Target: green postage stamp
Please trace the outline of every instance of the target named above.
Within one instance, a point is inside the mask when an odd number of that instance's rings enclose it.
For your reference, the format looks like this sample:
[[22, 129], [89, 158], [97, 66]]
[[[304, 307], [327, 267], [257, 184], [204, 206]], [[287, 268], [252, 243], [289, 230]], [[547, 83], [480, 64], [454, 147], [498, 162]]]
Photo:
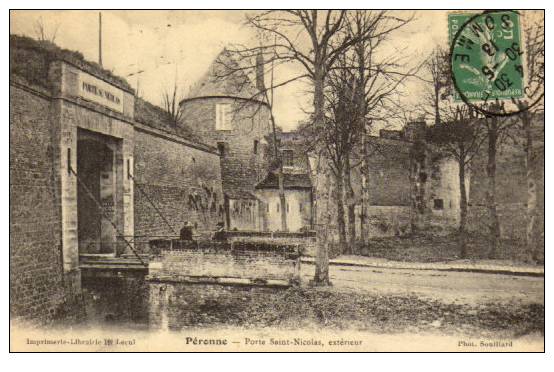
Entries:
[[493, 11], [481, 13], [452, 13], [448, 15], [448, 21], [451, 69], [453, 82], [455, 87], [454, 100], [458, 102], [463, 101], [467, 103], [484, 102], [495, 100], [510, 100], [522, 98], [524, 94], [524, 56], [521, 37], [520, 15], [514, 11]]

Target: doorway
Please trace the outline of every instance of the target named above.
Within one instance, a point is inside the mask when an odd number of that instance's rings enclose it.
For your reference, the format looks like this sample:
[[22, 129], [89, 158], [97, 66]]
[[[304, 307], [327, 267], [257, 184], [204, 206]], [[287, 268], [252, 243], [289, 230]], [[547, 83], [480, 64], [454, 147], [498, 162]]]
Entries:
[[111, 137], [88, 131], [79, 129], [77, 145], [77, 172], [79, 179], [77, 192], [78, 228], [79, 254], [114, 254], [118, 251], [116, 246], [117, 238], [116, 228], [120, 223], [118, 210], [120, 195], [121, 182], [118, 182], [118, 174], [117, 153], [120, 141]]

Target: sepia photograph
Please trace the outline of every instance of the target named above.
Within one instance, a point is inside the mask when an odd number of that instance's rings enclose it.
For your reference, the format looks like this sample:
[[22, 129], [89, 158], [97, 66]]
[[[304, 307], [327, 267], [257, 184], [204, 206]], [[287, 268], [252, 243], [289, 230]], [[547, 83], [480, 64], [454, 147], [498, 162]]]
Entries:
[[9, 352], [545, 352], [545, 10], [345, 10], [341, 9], [199, 10], [9, 10]]

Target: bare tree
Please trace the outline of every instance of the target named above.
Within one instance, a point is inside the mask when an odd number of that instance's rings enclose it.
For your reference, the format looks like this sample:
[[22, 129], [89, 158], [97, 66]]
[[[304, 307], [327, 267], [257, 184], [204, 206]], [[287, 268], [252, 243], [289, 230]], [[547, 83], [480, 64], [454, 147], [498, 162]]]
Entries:
[[[311, 83], [313, 98], [313, 110], [312, 117], [315, 125], [320, 127], [325, 125], [325, 90], [328, 77], [338, 58], [348, 51], [352, 46], [361, 41], [375, 38], [381, 35], [370, 25], [358, 34], [348, 33], [349, 12], [343, 10], [339, 11], [331, 10], [286, 10], [282, 11], [266, 11], [247, 17], [247, 24], [260, 33], [261, 39], [267, 41], [265, 45], [253, 47], [239, 46], [232, 51], [241, 60], [254, 60], [260, 51], [264, 56], [265, 64], [272, 63], [278, 65], [286, 63], [295, 63], [303, 69], [302, 73], [284, 81], [274, 84], [273, 89], [300, 79], [306, 79]], [[316, 258], [316, 272], [314, 280], [315, 285], [325, 285], [329, 283], [328, 266], [328, 232], [325, 226], [318, 226], [319, 243]], [[379, 22], [389, 25], [379, 32], [388, 33], [401, 27], [407, 22], [385, 12], [376, 12], [372, 23]], [[249, 69], [245, 66], [241, 69]]]
[[467, 105], [463, 104], [452, 108], [452, 115], [443, 118], [439, 118], [439, 123], [430, 128], [427, 133], [427, 140], [437, 146], [440, 152], [456, 161], [458, 166], [458, 175], [460, 195], [460, 211], [459, 234], [460, 254], [461, 258], [466, 258], [467, 254], [467, 235], [466, 231], [468, 204], [466, 185], [466, 172], [470, 169], [471, 162], [477, 153], [484, 139], [477, 112]]
[[466, 185], [466, 174], [470, 167], [472, 160], [477, 153], [484, 139], [478, 112], [464, 103], [454, 104], [448, 99], [451, 95], [453, 89], [449, 69], [448, 54], [438, 46], [433, 52], [426, 63], [426, 69], [430, 76], [428, 87], [427, 103], [424, 107], [432, 107], [432, 113], [435, 123], [427, 132], [427, 140], [436, 146], [442, 154], [455, 160], [458, 166], [458, 177], [460, 193], [460, 220], [458, 230], [459, 234], [460, 256], [464, 259], [467, 255], [467, 232], [466, 232], [468, 205]]
[[[497, 210], [496, 185], [497, 155], [499, 146], [510, 136], [510, 132], [516, 123], [515, 120], [505, 118], [495, 115], [485, 115], [485, 119], [482, 121], [485, 127], [487, 142], [487, 159], [486, 172], [488, 180], [486, 195], [486, 202], [488, 213], [488, 224], [490, 247], [488, 254], [489, 259], [495, 258], [498, 249], [500, 237], [500, 224]], [[498, 102], [482, 105], [488, 107], [487, 112], [497, 112], [499, 113], [503, 111], [503, 104]]]
[[[357, 110], [361, 142], [357, 144], [361, 151], [362, 165], [361, 216], [361, 238], [364, 244], [369, 232], [367, 211], [369, 210], [369, 180], [370, 172], [368, 159], [373, 154], [380, 151], [379, 146], [370, 146], [367, 137], [373, 124], [379, 122], [386, 122], [397, 115], [398, 100], [401, 95], [399, 88], [409, 77], [415, 77], [421, 65], [410, 67], [400, 51], [384, 54], [382, 47], [393, 32], [406, 25], [411, 21], [412, 17], [404, 18], [396, 18], [394, 22], [390, 22], [386, 13], [361, 11], [357, 11], [350, 15], [349, 32], [360, 39], [352, 48], [352, 66], [356, 76], [358, 88], [356, 92]], [[359, 165], [350, 163], [350, 153], [347, 157], [347, 192], [349, 235], [354, 240], [356, 235], [355, 224], [355, 200], [350, 182], [350, 170]], [[374, 37], [361, 37], [365, 34], [373, 35]]]
[[[329, 165], [334, 177], [335, 185], [335, 199], [337, 210], [337, 222], [340, 248], [341, 252], [352, 253], [352, 246], [347, 247], [346, 227], [345, 222], [345, 182], [347, 189], [347, 199], [353, 199], [353, 193], [350, 181], [351, 164], [350, 159], [355, 145], [359, 142], [359, 138], [362, 132], [361, 127], [362, 122], [357, 99], [359, 87], [355, 76], [348, 68], [332, 71], [328, 79], [329, 91], [326, 95], [326, 117], [325, 124], [321, 127], [314, 126], [319, 133], [319, 140], [325, 149], [324, 153], [329, 160]], [[353, 220], [350, 213], [349, 220]]]
[[[375, 22], [375, 17], [379, 17], [379, 13], [356, 11], [348, 15], [347, 31], [355, 37], [362, 34], [379, 35], [373, 38], [362, 39], [337, 60], [328, 77], [325, 95], [326, 99], [326, 125], [315, 130], [309, 140], [317, 138], [325, 149], [324, 154], [329, 158], [329, 162], [335, 181], [339, 243], [342, 251], [353, 254], [356, 241], [355, 207], [359, 199], [354, 193], [351, 181], [351, 172], [362, 164], [367, 165], [367, 159], [370, 155], [364, 136], [369, 132], [371, 123], [376, 122], [385, 113], [390, 115], [394, 106], [392, 97], [399, 94], [398, 88], [408, 77], [413, 76], [418, 67], [408, 68], [399, 53], [392, 55], [386, 55], [379, 49], [390, 34], [382, 31], [388, 26], [382, 21]], [[369, 172], [362, 169], [363, 184], [362, 199], [365, 203], [363, 211], [367, 211], [367, 189]], [[345, 213], [347, 218], [347, 230], [345, 224]]]
[[48, 30], [46, 26], [42, 17], [39, 17], [35, 22], [33, 26], [34, 31], [36, 39], [40, 41], [45, 41], [54, 43], [60, 26], [59, 22], [54, 24], [52, 30]]
[[[448, 53], [444, 48], [437, 46], [433, 51], [425, 63], [425, 69], [430, 78], [429, 83], [426, 87], [426, 91], [425, 98], [427, 102], [424, 106], [424, 110], [428, 107], [432, 107], [432, 116], [433, 114], [435, 124], [440, 124], [441, 120], [441, 111], [445, 98], [451, 94], [452, 89], [452, 85], [448, 60]], [[424, 114], [430, 114], [426, 110]]]
[[163, 108], [168, 115], [173, 125], [176, 127], [180, 124], [183, 114], [183, 112], [179, 104], [183, 97], [177, 84], [177, 79], [176, 79], [171, 87], [165, 87], [162, 92], [162, 100]]
[[[303, 73], [284, 83], [308, 77], [313, 87], [313, 96], [314, 120], [318, 123], [324, 123], [324, 111], [325, 107], [324, 94], [325, 80], [336, 59], [352, 45], [357, 41], [347, 38], [341, 43], [336, 42], [336, 39], [341, 38], [345, 23], [346, 11], [289, 10], [291, 11], [267, 11], [247, 18], [247, 23], [267, 38], [276, 41], [265, 46], [250, 48], [242, 48], [236, 51], [240, 56], [248, 58], [256, 55], [260, 52], [270, 52], [271, 57], [265, 60], [270, 63], [296, 62], [305, 69]], [[317, 234], [321, 237], [316, 256], [316, 270], [314, 283], [318, 285], [325, 285], [329, 283], [328, 262], [327, 231], [323, 230]]]
[[527, 68], [528, 94], [531, 99], [539, 99], [540, 101], [530, 109], [528, 100], [519, 100], [517, 103], [521, 111], [519, 115], [521, 126], [524, 131], [525, 139], [524, 149], [526, 154], [526, 174], [527, 196], [527, 204], [526, 217], [527, 221], [526, 232], [526, 260], [538, 261], [538, 245], [535, 240], [536, 234], [537, 204], [537, 186], [535, 170], [536, 170], [537, 156], [533, 143], [532, 124], [534, 114], [541, 111], [544, 112], [544, 103], [539, 95], [544, 94], [544, 66], [545, 61], [544, 28], [544, 24], [540, 22], [536, 22], [529, 27], [526, 31]]

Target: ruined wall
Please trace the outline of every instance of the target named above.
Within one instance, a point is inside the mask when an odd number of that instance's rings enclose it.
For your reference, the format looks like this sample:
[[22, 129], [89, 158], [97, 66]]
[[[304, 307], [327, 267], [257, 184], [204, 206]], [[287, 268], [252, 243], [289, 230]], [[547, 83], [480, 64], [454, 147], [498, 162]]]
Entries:
[[[520, 131], [512, 131], [511, 138], [507, 140], [498, 147], [496, 175], [497, 208], [500, 222], [501, 236], [507, 238], [518, 240], [525, 240], [527, 197], [526, 172], [526, 155], [524, 149], [524, 134]], [[469, 202], [470, 206], [469, 211], [468, 228], [476, 232], [485, 232], [484, 226], [487, 226], [486, 201], [485, 197], [487, 188], [486, 166], [487, 162], [487, 145], [486, 140], [480, 152], [473, 161], [471, 171], [471, 182]], [[537, 237], [544, 242], [544, 169], [545, 165], [544, 144], [544, 117], [536, 117], [532, 122], [533, 130], [534, 150], [536, 158], [535, 174], [537, 183]]]
[[[409, 151], [411, 143], [404, 141], [398, 141], [386, 139], [375, 139], [370, 147], [370, 155], [368, 158], [370, 173], [368, 178], [369, 186], [369, 195], [370, 205], [381, 206], [406, 206], [410, 205], [410, 190], [409, 170], [410, 164]], [[361, 176], [358, 169], [354, 174], [352, 182], [355, 193], [361, 195]]]
[[219, 158], [216, 153], [192, 147], [176, 136], [161, 133], [150, 128], [135, 126], [134, 168], [135, 188], [134, 198], [135, 234], [140, 236], [175, 235], [159, 215], [148, 199], [150, 199], [178, 234], [185, 221], [197, 223], [199, 230], [215, 230], [216, 223], [224, 220]]
[[50, 99], [31, 92], [22, 86], [10, 84], [10, 212], [10, 314], [28, 320], [43, 322], [50, 320], [56, 314], [56, 309], [64, 300], [61, 236], [61, 215], [59, 193], [54, 184], [54, 173], [51, 134]]
[[[436, 228], [453, 228], [459, 226], [460, 214], [460, 196], [459, 171], [457, 162], [451, 158], [438, 157], [433, 159], [430, 164], [430, 173], [427, 184], [427, 191], [428, 197], [426, 201], [427, 207], [427, 219], [430, 226]], [[466, 192], [469, 191], [471, 175], [469, 171], [466, 171]]]
[[[266, 106], [244, 100], [220, 97], [203, 97], [190, 100], [185, 100], [181, 104], [184, 114], [183, 122], [190, 128], [208, 145], [216, 146], [220, 143], [224, 143], [225, 147], [224, 154], [221, 158], [221, 165], [223, 185], [223, 191], [231, 197], [236, 190], [247, 191], [253, 191], [254, 185], [260, 181], [265, 175], [267, 170], [266, 161], [263, 154], [264, 138], [271, 130], [269, 111]], [[216, 130], [216, 107], [217, 103], [231, 104], [231, 114], [232, 130]], [[257, 153], [254, 152], [254, 141], [258, 141]]]
[[[369, 207], [367, 213], [369, 228], [369, 237], [403, 236], [411, 233], [410, 220], [412, 212], [412, 181], [410, 177], [410, 168], [412, 164], [412, 147], [414, 143], [403, 138], [394, 131], [394, 136], [384, 133], [386, 137], [369, 137], [368, 175]], [[425, 167], [418, 178], [423, 180], [422, 185], [425, 209], [422, 220], [424, 230], [431, 230], [435, 233], [447, 234], [458, 225], [460, 200], [457, 162], [436, 153], [432, 146], [426, 146]], [[361, 224], [362, 175], [361, 165], [351, 171], [351, 182], [354, 193], [356, 224], [356, 236], [360, 238]], [[331, 209], [331, 221], [328, 225], [333, 232], [333, 239], [338, 240], [336, 221], [336, 203], [333, 196], [329, 200], [325, 197], [317, 199], [319, 221], [326, 221], [326, 210]], [[317, 188], [316, 195], [327, 195], [328, 187], [334, 188], [334, 179], [331, 177], [329, 186], [325, 175], [320, 172], [314, 177]], [[353, 163], [361, 164], [361, 159], [353, 159]], [[347, 223], [347, 213], [345, 209], [345, 220]], [[470, 176], [468, 171], [466, 175], [468, 181]], [[442, 203], [442, 208], [437, 207]], [[469, 187], [469, 181], [465, 183]]]

